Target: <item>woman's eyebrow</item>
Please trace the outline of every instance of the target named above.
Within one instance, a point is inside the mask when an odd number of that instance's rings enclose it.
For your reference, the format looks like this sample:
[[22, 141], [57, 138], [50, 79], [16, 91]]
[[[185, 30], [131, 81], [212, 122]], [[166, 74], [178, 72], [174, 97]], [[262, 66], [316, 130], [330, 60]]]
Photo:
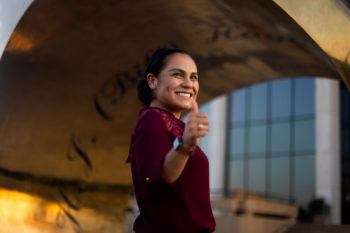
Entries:
[[183, 73], [185, 73], [185, 71], [181, 69], [175, 68], [169, 70], [170, 72], [175, 71]]
[[[178, 68], [174, 68], [169, 70], [171, 72], [176, 71], [182, 73], [187, 73], [183, 70]], [[193, 72], [193, 73], [190, 74], [193, 75], [197, 75], [198, 77], [198, 73], [197, 72]]]

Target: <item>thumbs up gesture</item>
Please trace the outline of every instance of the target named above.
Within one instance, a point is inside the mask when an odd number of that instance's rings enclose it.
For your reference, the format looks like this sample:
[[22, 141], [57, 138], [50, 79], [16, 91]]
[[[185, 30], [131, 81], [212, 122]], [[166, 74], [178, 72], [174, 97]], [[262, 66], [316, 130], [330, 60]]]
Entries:
[[209, 127], [208, 115], [206, 113], [202, 113], [198, 111], [198, 106], [197, 101], [193, 99], [191, 103], [191, 111], [189, 114], [187, 122], [185, 126], [185, 128], [183, 136], [183, 141], [184, 147], [194, 150], [199, 141], [200, 138], [203, 137], [207, 134]]

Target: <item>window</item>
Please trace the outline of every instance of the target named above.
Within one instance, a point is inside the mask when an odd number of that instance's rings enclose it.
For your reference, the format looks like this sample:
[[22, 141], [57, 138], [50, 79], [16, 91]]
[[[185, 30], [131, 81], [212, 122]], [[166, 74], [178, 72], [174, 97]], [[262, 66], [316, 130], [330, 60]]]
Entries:
[[256, 125], [258, 126], [253, 126], [249, 127], [249, 151], [250, 157], [264, 156], [266, 153], [266, 125]]
[[237, 158], [241, 158], [244, 156], [245, 150], [245, 128], [233, 128], [235, 129], [231, 130], [230, 147], [230, 154], [232, 154], [232, 157]]
[[295, 86], [295, 93], [294, 98], [295, 102], [294, 107], [296, 116], [305, 115], [313, 115], [315, 111], [315, 100], [314, 81], [313, 79], [309, 79], [301, 78], [302, 79], [298, 79], [294, 80]]
[[273, 123], [271, 126], [271, 148], [272, 156], [277, 156], [284, 152], [284, 153], [287, 152], [287, 154], [290, 150], [290, 143], [291, 141], [290, 136], [291, 132], [290, 127], [291, 129], [290, 123], [288, 120], [287, 122], [279, 123]]
[[250, 95], [249, 116], [250, 120], [262, 120], [266, 119], [267, 115], [267, 84], [259, 84], [250, 88]]
[[280, 81], [275, 81], [271, 83], [271, 117], [274, 119], [278, 118], [289, 117], [291, 114], [291, 80], [282, 80]]
[[232, 160], [234, 161], [230, 161], [229, 171], [230, 181], [229, 186], [230, 190], [240, 189], [241, 190], [243, 189], [244, 181], [243, 182], [244, 176], [244, 161], [242, 160]]
[[294, 196], [296, 203], [298, 203], [306, 207], [309, 201], [313, 198], [314, 194], [315, 186], [315, 172], [314, 163], [315, 163], [313, 155], [309, 155], [305, 156], [296, 156], [294, 159], [294, 168], [293, 172], [294, 176], [293, 182], [294, 180]]
[[297, 153], [304, 152], [313, 151], [315, 146], [315, 123], [313, 119], [309, 120], [307, 120], [297, 121], [295, 123], [294, 145], [294, 149]]
[[244, 88], [243, 90], [239, 90], [235, 92], [233, 92], [232, 99], [234, 99], [230, 102], [232, 103], [231, 110], [231, 118], [234, 124], [235, 123], [237, 124], [241, 123], [241, 124], [245, 121], [246, 115], [246, 91]]
[[228, 192], [239, 189], [269, 196], [273, 198], [295, 200], [300, 204], [305, 204], [314, 195], [315, 179], [314, 157], [315, 151], [315, 97], [314, 79], [302, 78], [298, 79], [284, 79], [260, 84], [237, 91], [230, 95], [230, 112], [229, 145], [229, 163], [227, 175]]
[[248, 174], [249, 180], [249, 190], [255, 192], [263, 194], [267, 193], [266, 192], [266, 159], [250, 159], [249, 162], [249, 176]]
[[271, 159], [270, 170], [270, 175], [271, 179], [270, 186], [270, 195], [282, 198], [288, 199], [290, 195], [290, 158], [288, 157], [282, 157], [280, 158], [273, 158]]

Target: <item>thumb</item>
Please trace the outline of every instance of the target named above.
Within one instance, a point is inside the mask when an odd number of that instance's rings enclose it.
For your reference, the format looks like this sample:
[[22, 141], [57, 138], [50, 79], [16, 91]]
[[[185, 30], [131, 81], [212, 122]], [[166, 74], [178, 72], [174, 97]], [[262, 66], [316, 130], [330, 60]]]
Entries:
[[191, 106], [191, 112], [194, 113], [198, 113], [198, 105], [195, 99], [192, 99]]

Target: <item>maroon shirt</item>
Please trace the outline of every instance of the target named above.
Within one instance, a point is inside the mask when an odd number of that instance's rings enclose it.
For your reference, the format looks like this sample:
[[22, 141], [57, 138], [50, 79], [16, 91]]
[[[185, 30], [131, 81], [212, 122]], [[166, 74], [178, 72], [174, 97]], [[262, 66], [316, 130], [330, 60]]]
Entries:
[[189, 158], [185, 167], [180, 177], [172, 184], [166, 182], [162, 176], [163, 162], [167, 153], [172, 149], [172, 144], [175, 138], [182, 135], [185, 124], [170, 113], [159, 108], [151, 107], [146, 107], [140, 111], [138, 122], [132, 135], [129, 158], [131, 165], [133, 181], [136, 199], [140, 210], [140, 214], [135, 221], [134, 226], [135, 233], [188, 233], [213, 232], [215, 228], [215, 221], [212, 212], [209, 193], [209, 168], [208, 159], [201, 149], [197, 146], [193, 155]]

